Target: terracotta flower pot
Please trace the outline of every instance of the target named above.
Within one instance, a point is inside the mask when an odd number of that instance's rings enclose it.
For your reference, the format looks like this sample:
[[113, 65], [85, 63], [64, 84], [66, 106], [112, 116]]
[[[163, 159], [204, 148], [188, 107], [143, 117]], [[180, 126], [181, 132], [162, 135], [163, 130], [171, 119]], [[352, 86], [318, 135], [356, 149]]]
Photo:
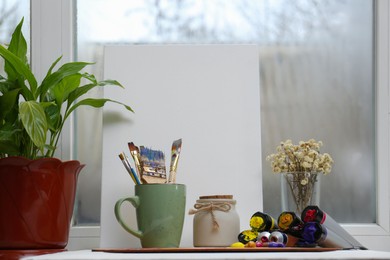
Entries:
[[9, 157], [0, 159], [0, 249], [50, 249], [63, 248], [67, 245], [71, 218], [73, 213], [73, 208], [75, 197], [78, 175], [80, 171], [84, 166], [77, 161], [69, 161], [63, 162], [55, 158], [44, 158], [35, 160], [31, 160], [21, 157]]

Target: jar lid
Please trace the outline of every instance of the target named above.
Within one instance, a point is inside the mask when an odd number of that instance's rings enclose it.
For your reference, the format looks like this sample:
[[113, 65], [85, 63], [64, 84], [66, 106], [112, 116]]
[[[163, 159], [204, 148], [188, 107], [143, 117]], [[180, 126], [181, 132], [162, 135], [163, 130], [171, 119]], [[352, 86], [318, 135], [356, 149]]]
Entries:
[[233, 199], [233, 195], [209, 195], [207, 196], [199, 196], [199, 199]]

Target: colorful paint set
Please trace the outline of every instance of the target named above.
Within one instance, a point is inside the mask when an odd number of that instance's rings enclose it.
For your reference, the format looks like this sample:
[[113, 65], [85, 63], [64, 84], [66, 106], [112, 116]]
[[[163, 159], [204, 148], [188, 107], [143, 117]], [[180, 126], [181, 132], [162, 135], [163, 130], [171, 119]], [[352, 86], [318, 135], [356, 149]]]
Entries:
[[268, 214], [261, 212], [257, 212], [253, 214], [250, 220], [250, 230], [244, 230], [238, 234], [238, 242], [232, 244], [231, 247], [315, 247], [353, 249], [366, 249], [335, 221], [317, 206], [307, 206], [304, 210], [300, 219], [294, 212], [282, 212], [278, 218], [277, 222]]

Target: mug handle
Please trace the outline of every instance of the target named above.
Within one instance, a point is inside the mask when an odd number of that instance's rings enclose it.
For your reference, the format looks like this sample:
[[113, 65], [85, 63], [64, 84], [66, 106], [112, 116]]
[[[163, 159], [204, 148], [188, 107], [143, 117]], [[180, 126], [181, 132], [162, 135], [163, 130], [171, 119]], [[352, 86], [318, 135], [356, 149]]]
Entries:
[[135, 196], [131, 197], [120, 199], [116, 202], [115, 207], [115, 215], [118, 222], [126, 231], [135, 236], [139, 238], [142, 238], [143, 234], [143, 232], [138, 230], [135, 230], [129, 227], [123, 220], [121, 214], [121, 208], [122, 204], [126, 201], [129, 202], [136, 208], [138, 207], [140, 202], [138, 196]]

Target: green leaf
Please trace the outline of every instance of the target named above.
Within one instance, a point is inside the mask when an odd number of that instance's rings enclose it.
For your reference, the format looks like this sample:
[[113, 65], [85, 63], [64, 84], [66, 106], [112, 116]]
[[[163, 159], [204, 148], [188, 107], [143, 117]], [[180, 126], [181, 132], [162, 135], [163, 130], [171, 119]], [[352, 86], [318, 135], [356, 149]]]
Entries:
[[61, 115], [59, 107], [57, 105], [53, 104], [54, 105], [49, 106], [45, 109], [46, 115], [47, 113], [48, 122], [48, 126], [51, 131], [56, 131], [60, 128], [62, 119], [62, 115]]
[[91, 64], [92, 63], [82, 62], [71, 62], [63, 65], [56, 71], [53, 73], [46, 76], [42, 82], [42, 83], [38, 90], [38, 95], [40, 95], [41, 100], [43, 99], [49, 89], [50, 89], [60, 82], [63, 78], [76, 74], [86, 66]]
[[1, 95], [0, 98], [0, 120], [4, 119], [9, 112], [14, 108], [16, 103], [18, 100], [18, 94], [20, 90], [21, 89], [16, 89], [3, 93], [2, 97]]
[[47, 77], [52, 74], [52, 71], [54, 68], [62, 58], [62, 56], [61, 56], [55, 60], [49, 69], [46, 75], [46, 77]]
[[17, 146], [11, 141], [4, 141], [0, 140], [0, 148], [1, 154], [6, 154], [10, 156], [15, 155], [19, 155], [19, 150]]
[[22, 133], [22, 129], [19, 128], [12, 124], [6, 122], [5, 124], [0, 126], [0, 148], [1, 154], [14, 155], [20, 155], [18, 154], [19, 148], [18, 150], [19, 144], [19, 137], [18, 133]]
[[1, 80], [0, 78], [0, 92], [3, 93], [4, 93], [10, 90], [15, 85], [10, 82], [11, 81], [5, 80]]
[[46, 134], [48, 130], [48, 125], [45, 113], [43, 108], [38, 102], [34, 101], [27, 101], [25, 102], [21, 102], [19, 106], [20, 118], [26, 131], [33, 142], [42, 152], [44, 147], [46, 140]]
[[[28, 94], [28, 98], [35, 97], [33, 94], [37, 88], [37, 82], [35, 77], [28, 66], [21, 59], [1, 45], [0, 46], [0, 55], [4, 58], [6, 62], [8, 62], [19, 76], [17, 77], [23, 77], [23, 79], [27, 79], [29, 83], [31, 91], [29, 90], [24, 86], [24, 87], [23, 91], [24, 91], [26, 95]], [[27, 92], [30, 92], [29, 95]]]
[[22, 31], [22, 27], [24, 19], [23, 17], [22, 19], [15, 29], [12, 35], [11, 41], [8, 47], [8, 50], [15, 54], [17, 56], [26, 64], [28, 64], [27, 61], [28, 61], [27, 56], [27, 43], [23, 35]]
[[134, 112], [131, 107], [120, 102], [114, 100], [108, 99], [100, 99], [89, 98], [82, 100], [73, 105], [67, 112], [64, 118], [65, 119], [78, 107], [84, 105], [95, 107], [97, 108], [102, 107], [104, 106], [106, 102], [111, 102], [116, 103], [122, 105], [128, 110], [132, 112]]
[[98, 83], [94, 75], [92, 74], [86, 73], [84, 73], [82, 74], [83, 78], [87, 79], [96, 85], [98, 84]]
[[58, 107], [61, 108], [62, 105], [65, 100], [68, 99], [69, 94], [80, 86], [81, 74], [73, 74], [75, 75], [71, 75], [64, 78], [57, 84], [51, 89], [51, 92], [54, 96]]
[[78, 98], [81, 96], [82, 96], [92, 89], [98, 86], [95, 84], [89, 84], [87, 85], [86, 85], [79, 87], [70, 93], [68, 97], [68, 107]]
[[6, 141], [13, 140], [14, 135], [18, 132], [21, 132], [21, 129], [16, 128], [12, 125], [10, 124], [6, 124], [2, 126], [1, 125], [0, 134], [0, 140], [2, 141]]
[[[82, 86], [74, 90], [73, 92], [69, 94], [68, 101], [68, 106], [70, 106], [74, 101], [88, 92], [92, 89], [99, 86], [111, 85], [118, 86], [124, 88], [118, 81], [114, 80], [105, 80], [98, 82], [96, 80], [92, 80], [92, 79], [90, 80], [94, 83]], [[85, 73], [81, 76], [85, 77]], [[93, 79], [94, 79], [94, 76], [92, 75], [89, 76], [93, 76]]]
[[[22, 33], [22, 27], [24, 19], [23, 17], [22, 19], [15, 29], [12, 35], [11, 41], [8, 47], [8, 50], [17, 56], [24, 64], [28, 65], [27, 55], [27, 44], [25, 39]], [[8, 76], [9, 81], [10, 80], [14, 80], [18, 78], [18, 72], [14, 70], [13, 66], [7, 62], [5, 62], [4, 69]]]
[[97, 84], [100, 86], [110, 85], [119, 86], [119, 87], [124, 88], [118, 81], [114, 80], [105, 80], [101, 81]]

